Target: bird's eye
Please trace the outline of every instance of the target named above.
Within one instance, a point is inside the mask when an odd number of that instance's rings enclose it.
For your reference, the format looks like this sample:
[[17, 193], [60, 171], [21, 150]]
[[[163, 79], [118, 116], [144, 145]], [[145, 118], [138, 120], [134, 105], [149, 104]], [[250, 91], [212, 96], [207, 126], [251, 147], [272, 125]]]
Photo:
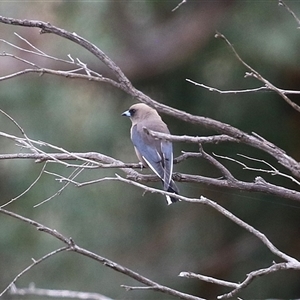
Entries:
[[137, 109], [130, 109], [129, 111], [131, 116], [133, 116], [135, 114], [136, 110]]

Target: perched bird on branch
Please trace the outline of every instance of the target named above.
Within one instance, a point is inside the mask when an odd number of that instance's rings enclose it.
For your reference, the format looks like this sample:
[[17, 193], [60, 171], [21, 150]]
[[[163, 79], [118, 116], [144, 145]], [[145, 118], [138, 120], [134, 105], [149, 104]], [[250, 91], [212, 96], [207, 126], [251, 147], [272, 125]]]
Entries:
[[[121, 115], [124, 116], [130, 117], [132, 123], [131, 132], [131, 139], [133, 143], [137, 157], [145, 167], [150, 167], [153, 172], [162, 180], [163, 184], [164, 190], [169, 192], [178, 194], [178, 189], [175, 183], [172, 179], [173, 163], [173, 151], [172, 142], [155, 138], [146, 132], [145, 128], [150, 130], [170, 134], [169, 130], [166, 124], [162, 120], [156, 110], [145, 104], [140, 103], [133, 105]], [[168, 205], [179, 200], [174, 197], [167, 196], [166, 196]]]

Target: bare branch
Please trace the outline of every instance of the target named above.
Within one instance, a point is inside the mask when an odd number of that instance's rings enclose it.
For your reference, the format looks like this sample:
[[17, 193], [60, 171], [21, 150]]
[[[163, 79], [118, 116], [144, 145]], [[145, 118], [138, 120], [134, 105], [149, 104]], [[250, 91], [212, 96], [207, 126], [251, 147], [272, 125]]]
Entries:
[[249, 285], [253, 280], [259, 277], [270, 274], [276, 272], [280, 270], [289, 270], [293, 269], [300, 270], [299, 265], [291, 262], [287, 263], [280, 263], [274, 264], [268, 268], [256, 270], [249, 273], [244, 281], [237, 285], [234, 290], [233, 290], [229, 293], [222, 295], [218, 296], [217, 299], [226, 299], [231, 298], [241, 291], [243, 289]]
[[227, 210], [215, 202], [206, 198], [202, 196], [201, 196], [199, 202], [208, 205], [216, 210], [226, 217], [258, 238], [273, 254], [286, 261], [293, 264], [300, 268], [300, 264], [299, 261], [277, 249], [266, 236], [252, 226], [243, 221]]
[[97, 293], [81, 292], [77, 291], [63, 290], [43, 289], [37, 288], [33, 285], [32, 284], [27, 288], [18, 288], [14, 285], [10, 288], [9, 293], [11, 295], [16, 295], [25, 296], [30, 295], [43, 296], [55, 298], [69, 298], [85, 300], [112, 300], [112, 299], [101, 294]]
[[248, 274], [245, 280], [240, 283], [235, 283], [228, 281], [221, 280], [211, 277], [193, 273], [194, 272], [182, 272], [178, 275], [181, 277], [192, 278], [196, 278], [202, 281], [231, 288], [234, 288], [231, 292], [218, 296], [217, 299], [226, 299], [234, 297], [238, 293], [243, 289], [247, 287], [253, 280], [259, 277], [271, 274], [271, 273], [276, 272], [280, 270], [294, 270], [292, 269], [300, 270], [300, 266], [299, 263], [296, 264], [292, 262], [286, 263], [275, 263], [270, 267], [253, 271]]
[[176, 11], [180, 6], [187, 2], [187, 0], [182, 0], [176, 7], [172, 9], [172, 12]]
[[[300, 192], [275, 185], [269, 183], [257, 176], [254, 182], [248, 182], [240, 181], [229, 175], [231, 173], [227, 170], [228, 174], [226, 175], [230, 179], [225, 179], [213, 178], [197, 175], [193, 175], [180, 173], [176, 173], [172, 176], [175, 181], [182, 182], [199, 183], [213, 186], [222, 188], [235, 189], [253, 192], [260, 192], [265, 193], [292, 200], [300, 201]], [[69, 182], [79, 187], [100, 183], [107, 180], [117, 180], [113, 177], [107, 177], [84, 182], [76, 182], [71, 179], [56, 173], [50, 173], [46, 171], [47, 173], [57, 177], [59, 181], [64, 182]], [[130, 169], [131, 170], [130, 174], [126, 171], [128, 180], [133, 180], [137, 182], [156, 182], [160, 179], [155, 175], [143, 175]], [[187, 157], [203, 157], [203, 154], [199, 153], [186, 153], [179, 157], [179, 161], [183, 160]], [[225, 173], [226, 168], [214, 160], [214, 164], [218, 165], [218, 169], [222, 169]], [[213, 157], [209, 156], [206, 156], [203, 158], [213, 160]], [[121, 167], [116, 165], [115, 167], [117, 168]], [[138, 168], [138, 164], [134, 165]]]
[[156, 193], [164, 195], [168, 195], [176, 198], [182, 201], [190, 202], [194, 203], [198, 203], [210, 206], [211, 207], [226, 217], [258, 238], [262, 243], [266, 245], [269, 250], [275, 255], [286, 261], [291, 263], [295, 266], [300, 267], [300, 262], [296, 259], [282, 252], [275, 247], [266, 236], [252, 226], [243, 221], [217, 203], [205, 197], [201, 196], [200, 199], [193, 198], [189, 198], [179, 195], [161, 190], [149, 187], [139, 183], [123, 178], [116, 174], [116, 179], [123, 182], [136, 186], [143, 189], [147, 192]]
[[2, 208], [6, 207], [7, 206], [17, 200], [24, 195], [33, 188], [33, 187], [38, 181], [41, 177], [44, 172], [47, 162], [43, 165], [43, 166], [38, 176], [28, 188], [23, 192], [17, 196], [13, 198], [9, 201], [0, 206]]
[[202, 300], [204, 299], [195, 296], [189, 295], [159, 284], [121, 265], [103, 257], [76, 245], [74, 241], [70, 238], [67, 238], [57, 231], [41, 224], [35, 221], [4, 209], [0, 207], [0, 213], [7, 215], [20, 220], [31, 225], [32, 225], [42, 232], [45, 232], [54, 237], [58, 239], [67, 245], [67, 246], [56, 250], [46, 255], [42, 258], [32, 264], [21, 272], [9, 285], [0, 295], [0, 296], [4, 294], [17, 280], [21, 276], [29, 270], [36, 264], [59, 252], [67, 250], [75, 252], [94, 260], [101, 263], [106, 266], [116, 271], [132, 278], [146, 285], [152, 287], [153, 291], [157, 291], [174, 296], [187, 300]]
[[239, 284], [227, 281], [221, 280], [211, 277], [198, 274], [191, 272], [182, 272], [178, 275], [181, 277], [190, 278], [195, 278], [200, 280], [203, 281], [211, 283], [228, 287], [233, 288], [238, 288], [239, 286]]
[[1, 113], [7, 117], [20, 131], [21, 133], [24, 137], [24, 141], [29, 144], [27, 145], [30, 146], [32, 151], [35, 152], [36, 152], [35, 148], [32, 144], [30, 140], [25, 133], [24, 129], [19, 125], [17, 121], [8, 114], [1, 109], [0, 108], [0, 113]]
[[[203, 87], [204, 88], [211, 92], [217, 92], [221, 94], [238, 94], [245, 93], [262, 92], [260, 91], [266, 92], [270, 92], [270, 90], [268, 87], [264, 86], [256, 88], [239, 90], [221, 90], [214, 87], [211, 87], [204, 84], [198, 83], [192, 80], [188, 79], [185, 80], [197, 86]], [[277, 88], [280, 91], [284, 94], [286, 95], [289, 94], [300, 94], [300, 91], [292, 90], [288, 90]]]
[[183, 142], [190, 143], [205, 144], [209, 143], [216, 144], [223, 142], [238, 142], [238, 140], [229, 136], [225, 135], [215, 135], [202, 137], [194, 136], [190, 136], [184, 135], [180, 136], [163, 133], [154, 131], [144, 127], [144, 131], [148, 134], [155, 138], [160, 139], [167, 140], [175, 142]]
[[[300, 192], [290, 189], [279, 186], [269, 183], [259, 176], [255, 177], [254, 182], [250, 182], [240, 181], [236, 179], [230, 181], [226, 179], [212, 178], [199, 175], [195, 175], [179, 173], [175, 173], [174, 176], [175, 180], [179, 182], [191, 182], [205, 184], [217, 187], [231, 189], [236, 189], [251, 192], [260, 192], [272, 195], [291, 200], [300, 201]], [[128, 176], [128, 178], [133, 179], [140, 182], [145, 181], [140, 177], [134, 177]]]
[[284, 177], [289, 179], [298, 185], [300, 185], [300, 182], [293, 177], [289, 175], [285, 174], [281, 172], [269, 163], [264, 160], [260, 159], [252, 158], [248, 156], [241, 154], [236, 154], [238, 155], [245, 158], [250, 160], [259, 162], [268, 166], [269, 168], [270, 166], [270, 170], [254, 168], [249, 167], [246, 165], [238, 161], [234, 160], [232, 161], [235, 161], [245, 167], [244, 168], [244, 169], [268, 173], [274, 176], [277, 175]]
[[[67, 78], [87, 79], [90, 81], [94, 81], [108, 83], [117, 88], [121, 88], [120, 84], [113, 80], [109, 78], [104, 77], [96, 72], [87, 68], [87, 65], [83, 63], [77, 58], [77, 63], [69, 54], [69, 60], [61, 59], [47, 54], [40, 50], [29, 42], [29, 41], [19, 35], [15, 33], [16, 37], [17, 36], [36, 51], [29, 50], [15, 45], [5, 40], [1, 39], [0, 40], [8, 45], [21, 51], [25, 52], [45, 58], [75, 66], [76, 69], [66, 71], [43, 68], [32, 62], [24, 59], [12, 54], [4, 52], [0, 54], [0, 56], [7, 56], [22, 62], [30, 66], [34, 67], [34, 69], [25, 69], [21, 71], [5, 76], [0, 77], [0, 81], [6, 80], [21, 75], [28, 73], [50, 74], [60, 76], [69, 77]], [[82, 70], [84, 70], [86, 74], [76, 73]]]
[[[69, 182], [65, 182], [64, 184], [56, 193], [44, 200], [35, 205], [34, 204], [34, 209], [35, 208], [49, 201], [55, 197], [61, 194], [66, 187], [71, 183]], [[85, 169], [81, 167], [80, 168], [76, 168], [70, 175], [68, 178], [71, 178], [69, 179], [73, 180]], [[46, 175], [48, 173], [49, 175], [49, 172], [45, 171]], [[87, 163], [82, 164], [85, 165], [89, 163]]]
[[246, 76], [250, 76], [255, 78], [264, 83], [267, 88], [275, 92], [279, 95], [291, 106], [300, 113], [300, 106], [299, 106], [288, 98], [283, 92], [272, 84], [267, 80], [259, 73], [255, 70], [242, 59], [233, 46], [223, 34], [217, 33], [215, 37], [223, 39], [227, 44], [233, 52], [239, 61], [249, 70], [250, 70], [250, 73], [246, 73]]
[[126, 291], [139, 290], [154, 290], [154, 287], [152, 287], [146, 286], [148, 287], [139, 286], [133, 287], [135, 286], [121, 285], [121, 287], [125, 288]]
[[[124, 163], [120, 161], [105, 155], [93, 152], [82, 154], [84, 153], [72, 153], [60, 147], [41, 141], [36, 141], [31, 139], [21, 138], [0, 131], [0, 136], [6, 137], [19, 143], [22, 147], [29, 148], [29, 150], [34, 152], [34, 155], [30, 154], [4, 155], [0, 155], [0, 159], [30, 158], [35, 159], [39, 161], [53, 161], [61, 164], [67, 167], [79, 167], [79, 164], [70, 164], [63, 161], [64, 160], [79, 160], [85, 162], [90, 163], [90, 165], [84, 165], [81, 167], [88, 168], [94, 168], [105, 167], [105, 163], [114, 164], [119, 166], [125, 172], [129, 175], [135, 176], [139, 174], [137, 172], [127, 167]], [[47, 153], [34, 146], [35, 145], [42, 147], [47, 147], [64, 153], [61, 154]], [[108, 167], [112, 167], [111, 165]]]
[[[47, 259], [56, 254], [60, 252], [65, 251], [69, 248], [67, 247], [63, 247], [58, 249], [57, 249], [45, 255], [41, 258], [37, 260], [33, 260], [33, 263], [26, 268], [16, 276], [10, 284], [0, 293], [0, 297], [2, 297], [4, 293], [6, 293], [15, 283], [19, 278], [31, 269], [36, 265]], [[1, 212], [3, 212], [2, 208], [0, 211]]]
[[57, 27], [45, 22], [40, 21], [26, 20], [22, 20], [0, 16], [0, 22], [6, 24], [22, 26], [29, 27], [36, 27], [41, 29], [41, 33], [52, 33], [72, 41], [80, 45], [96, 56], [99, 59], [109, 68], [118, 79], [121, 84], [123, 88], [132, 87], [130, 82], [120, 69], [106, 54], [93, 44], [89, 42], [80, 36], [73, 32], [73, 33], [67, 31], [63, 29]]
[[[61, 160], [70, 160], [74, 161], [79, 160], [81, 161], [81, 158], [87, 159], [99, 163], [95, 166], [85, 165], [81, 165], [81, 168], [91, 169], [96, 168], [118, 168], [122, 169], [126, 168], [141, 169], [140, 164], [136, 163], [124, 163], [111, 157], [105, 155], [97, 152], [86, 152], [82, 153], [78, 152], [69, 152], [69, 154], [65, 153], [51, 153], [51, 157], [46, 153], [27, 153], [5, 154], [0, 154], [0, 160], [21, 159], [32, 159], [39, 163], [44, 161], [48, 162], [52, 161], [52, 158], [55, 158], [54, 161]], [[77, 167], [80, 165], [69, 165], [66, 167]]]
[[229, 182], [235, 182], [236, 180], [234, 177], [227, 168], [220, 163], [214, 158], [212, 156], [208, 154], [203, 150], [202, 146], [200, 146], [199, 149], [200, 153], [201, 153], [203, 158], [207, 160], [210, 164], [217, 168], [227, 180]]
[[[39, 75], [48, 74], [74, 79], [86, 79], [86, 80], [99, 82], [108, 83], [117, 88], [120, 88], [120, 84], [119, 84], [113, 80], [110, 79], [102, 76], [103, 77], [97, 77], [89, 75], [84, 74], [74, 73], [74, 71], [77, 71], [81, 69], [79, 69], [67, 71], [54, 70], [45, 68], [38, 68], [34, 69], [26, 69], [4, 76], [0, 76], [0, 81], [6, 80], [23, 75], [29, 73], [38, 73]], [[2, 55], [0, 54], [0, 56], [4, 56]], [[9, 55], [4, 55], [7, 56]]]
[[202, 156], [202, 154], [198, 152], [189, 152], [181, 151], [182, 155], [181, 155], [176, 158], [174, 158], [174, 164], [177, 164], [187, 159], [192, 158], [201, 158]]
[[[249, 93], [261, 91], [268, 91], [270, 90], [266, 87], [265, 86], [257, 88], [250, 89], [236, 90], [222, 90], [212, 87], [199, 83], [189, 79], [187, 79], [185, 80], [197, 86], [203, 87], [204, 88], [211, 92], [217, 92], [221, 94], [232, 94]], [[300, 93], [299, 91], [298, 93]]]
[[282, 6], [286, 8], [288, 12], [292, 15], [300, 27], [300, 21], [298, 17], [296, 15], [288, 6], [283, 0], [279, 0], [278, 3], [279, 6]]

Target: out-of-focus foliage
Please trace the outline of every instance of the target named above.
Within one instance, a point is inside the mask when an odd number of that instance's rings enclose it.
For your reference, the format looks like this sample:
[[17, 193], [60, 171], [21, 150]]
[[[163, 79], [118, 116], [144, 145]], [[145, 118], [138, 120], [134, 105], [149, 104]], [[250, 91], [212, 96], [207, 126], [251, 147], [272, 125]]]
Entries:
[[[111, 1], [0, 2], [2, 16], [46, 21], [81, 35], [98, 46], [117, 62], [137, 87], [158, 101], [189, 112], [223, 121], [248, 132], [255, 132], [286, 150], [288, 154], [299, 160], [300, 116], [281, 99], [270, 92], [250, 94], [224, 95], [209, 92], [187, 82], [186, 78], [225, 90], [233, 90], [260, 86], [258, 82], [250, 78], [244, 78], [245, 70], [223, 42], [214, 38], [215, 30], [221, 31], [233, 43], [242, 58], [278, 87], [289, 89], [299, 89], [300, 35], [293, 17], [275, 1], [189, 1], [174, 12], [170, 11], [181, 1]], [[161, 283], [192, 294], [211, 298], [227, 290], [221, 288], [176, 276], [182, 271], [191, 271], [234, 281], [242, 281], [247, 272], [270, 265], [274, 257], [254, 238], [209, 208], [187, 203], [181, 203], [167, 207], [163, 198], [157, 195], [144, 194], [141, 189], [114, 182], [108, 182], [81, 188], [69, 187], [59, 196], [36, 208], [32, 207], [57, 192], [61, 186], [52, 176], [44, 174], [36, 186], [8, 208], [21, 214], [32, 218], [73, 238], [78, 244], [132, 269]], [[129, 137], [130, 122], [119, 115], [135, 101], [124, 93], [104, 84], [31, 74], [0, 82], [0, 108], [16, 119], [30, 138], [46, 141], [71, 151], [97, 151], [127, 162], [137, 162]], [[299, 204], [265, 195], [223, 190], [191, 184], [179, 184], [182, 195], [196, 197], [204, 195], [218, 202], [266, 234], [278, 248], [299, 258], [300, 246]], [[142, 291], [126, 292], [120, 284], [138, 285], [130, 279], [76, 254], [64, 253], [51, 258], [33, 269], [16, 283], [21, 287], [35, 281], [36, 287], [98, 292], [116, 299], [154, 299], [158, 294]], [[35, 258], [39, 258], [60, 245], [56, 240], [6, 216], [1, 215], [0, 244], [0, 271], [0, 290], [4, 287]], [[12, 33], [17, 32], [48, 54], [65, 58], [69, 53], [100, 72], [108, 72], [98, 60], [72, 43], [47, 34], [39, 35], [37, 29], [22, 28], [0, 24], [0, 38], [28, 47]], [[31, 161], [0, 161], [0, 177], [1, 203], [5, 203], [25, 190], [39, 174], [42, 166]], [[241, 298], [294, 298], [300, 295], [298, 276], [289, 271], [260, 279], [242, 293]], [[232, 144], [205, 147], [206, 151], [235, 157], [239, 153], [276, 162], [258, 151]], [[221, 175], [201, 160], [191, 160], [175, 166], [175, 171], [217, 177]], [[163, 116], [173, 134], [208, 135], [210, 131]], [[78, 179], [83, 180], [123, 173], [118, 170], [100, 169], [83, 173]], [[20, 63], [6, 57], [1, 57], [1, 76], [23, 67]], [[245, 171], [232, 163], [226, 163], [238, 178], [252, 181], [257, 174]], [[14, 153], [22, 150], [10, 141], [0, 137], [1, 153]], [[1, 131], [21, 135], [16, 127], [4, 116], [0, 115]], [[203, 25], [184, 31], [183, 25], [193, 21], [204, 11]], [[175, 144], [175, 156], [186, 150], [198, 151], [196, 145]], [[63, 167], [49, 164], [47, 169], [67, 176], [71, 171]], [[14, 52], [20, 56], [24, 54], [0, 43], [0, 51]], [[300, 2], [289, 1], [296, 14], [300, 15]], [[265, 177], [275, 183], [288, 184], [285, 179]]]

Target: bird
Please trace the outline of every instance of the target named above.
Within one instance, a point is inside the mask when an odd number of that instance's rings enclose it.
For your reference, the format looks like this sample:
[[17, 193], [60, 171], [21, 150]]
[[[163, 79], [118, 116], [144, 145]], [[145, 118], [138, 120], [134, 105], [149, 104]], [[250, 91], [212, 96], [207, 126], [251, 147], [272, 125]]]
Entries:
[[[158, 132], [170, 134], [170, 132], [167, 126], [163, 121], [157, 111], [153, 108], [143, 103], [139, 103], [133, 105], [126, 111], [120, 115], [131, 118], [132, 125], [130, 132], [131, 132], [131, 139], [137, 156], [139, 160], [144, 167], [149, 167], [162, 181], [164, 190], [173, 193], [178, 194], [179, 192], [178, 188], [172, 179], [173, 167], [173, 147], [171, 142], [166, 140], [154, 138], [145, 131], [145, 128]], [[175, 197], [166, 195], [167, 204], [169, 205], [179, 200]]]

